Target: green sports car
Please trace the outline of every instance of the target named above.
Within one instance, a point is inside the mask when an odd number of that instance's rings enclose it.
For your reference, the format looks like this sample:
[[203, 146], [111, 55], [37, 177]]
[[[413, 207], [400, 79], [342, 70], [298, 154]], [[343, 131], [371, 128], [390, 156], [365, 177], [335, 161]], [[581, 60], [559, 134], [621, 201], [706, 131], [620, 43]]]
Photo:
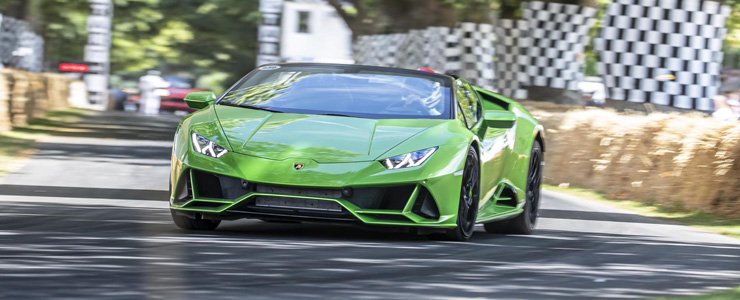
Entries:
[[537, 220], [544, 151], [543, 127], [518, 103], [455, 77], [428, 71], [354, 65], [296, 63], [264, 65], [249, 73], [218, 99], [212, 92], [195, 92], [184, 98], [189, 106], [199, 110], [181, 121], [175, 134], [171, 165], [170, 206], [174, 223], [181, 228], [191, 230], [213, 230], [224, 220], [247, 218], [285, 222], [318, 221], [343, 222], [402, 227], [453, 240], [466, 240], [473, 234], [476, 223], [483, 223], [487, 232], [531, 234]]

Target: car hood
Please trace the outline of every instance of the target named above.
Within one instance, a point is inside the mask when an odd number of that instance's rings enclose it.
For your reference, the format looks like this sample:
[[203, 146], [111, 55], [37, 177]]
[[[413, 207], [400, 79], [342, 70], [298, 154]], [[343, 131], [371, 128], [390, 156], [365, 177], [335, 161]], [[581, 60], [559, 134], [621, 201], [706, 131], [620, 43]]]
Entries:
[[371, 161], [408, 139], [432, 127], [443, 123], [448, 120], [420, 119], [374, 119], [271, 112], [220, 105], [215, 105], [215, 111], [232, 151], [243, 154], [270, 159], [281, 160], [292, 158], [309, 159], [322, 163]]

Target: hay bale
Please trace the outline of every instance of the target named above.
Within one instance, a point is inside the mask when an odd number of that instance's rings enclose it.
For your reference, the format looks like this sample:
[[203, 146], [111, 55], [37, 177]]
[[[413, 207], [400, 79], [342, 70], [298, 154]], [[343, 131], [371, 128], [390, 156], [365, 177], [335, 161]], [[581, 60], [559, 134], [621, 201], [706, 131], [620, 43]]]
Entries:
[[49, 104], [48, 106], [50, 110], [65, 108], [69, 107], [68, 100], [70, 91], [69, 90], [69, 86], [72, 81], [63, 75], [57, 74], [46, 74], [47, 90], [47, 97], [49, 100]]
[[0, 132], [8, 131], [12, 128], [11, 124], [10, 109], [9, 107], [10, 103], [10, 78], [9, 71], [0, 70]]
[[602, 109], [557, 109], [553, 112], [533, 107], [533, 113], [539, 117], [547, 129], [547, 167], [545, 171], [545, 182], [552, 184], [567, 184], [597, 190], [614, 199], [633, 199], [727, 216], [740, 217], [740, 123], [718, 121], [699, 114], [655, 113], [650, 115], [621, 113]]
[[43, 116], [47, 111], [69, 107], [68, 101], [69, 97], [69, 87], [71, 80], [60, 74], [37, 73], [8, 69], [2, 69], [0, 73], [0, 131], [7, 131], [13, 127], [26, 126], [30, 120]]
[[40, 73], [29, 73], [29, 96], [31, 100], [28, 107], [28, 112], [30, 119], [41, 117], [50, 109], [50, 104], [47, 96], [48, 92], [46, 80], [47, 80], [46, 74]]
[[11, 120], [14, 127], [24, 126], [28, 124], [29, 118], [29, 108], [30, 100], [29, 96], [30, 86], [28, 72], [22, 71], [15, 71], [11, 73], [13, 77], [13, 82], [11, 90], [10, 105]]

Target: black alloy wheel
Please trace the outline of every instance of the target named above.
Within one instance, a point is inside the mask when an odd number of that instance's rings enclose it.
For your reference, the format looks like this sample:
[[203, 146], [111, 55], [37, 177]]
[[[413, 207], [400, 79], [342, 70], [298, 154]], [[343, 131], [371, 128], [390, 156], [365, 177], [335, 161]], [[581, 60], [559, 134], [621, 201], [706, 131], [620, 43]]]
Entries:
[[514, 218], [501, 221], [496, 221], [484, 224], [485, 232], [492, 233], [515, 234], [522, 234], [526, 235], [530, 234], [534, 231], [539, 213], [541, 184], [542, 178], [543, 156], [542, 146], [539, 141], [535, 140], [532, 147], [527, 178], [527, 184], [525, 194], [525, 204], [523, 208], [523, 212]]

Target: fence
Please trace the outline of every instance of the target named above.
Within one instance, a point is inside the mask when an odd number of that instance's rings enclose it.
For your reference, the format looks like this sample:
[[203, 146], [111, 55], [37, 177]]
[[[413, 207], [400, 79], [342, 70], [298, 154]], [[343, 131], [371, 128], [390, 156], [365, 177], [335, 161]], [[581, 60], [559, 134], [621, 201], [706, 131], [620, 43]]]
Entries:
[[44, 41], [42, 37], [32, 31], [26, 22], [12, 18], [0, 15], [0, 66], [37, 72], [41, 71], [43, 67], [43, 53]]

